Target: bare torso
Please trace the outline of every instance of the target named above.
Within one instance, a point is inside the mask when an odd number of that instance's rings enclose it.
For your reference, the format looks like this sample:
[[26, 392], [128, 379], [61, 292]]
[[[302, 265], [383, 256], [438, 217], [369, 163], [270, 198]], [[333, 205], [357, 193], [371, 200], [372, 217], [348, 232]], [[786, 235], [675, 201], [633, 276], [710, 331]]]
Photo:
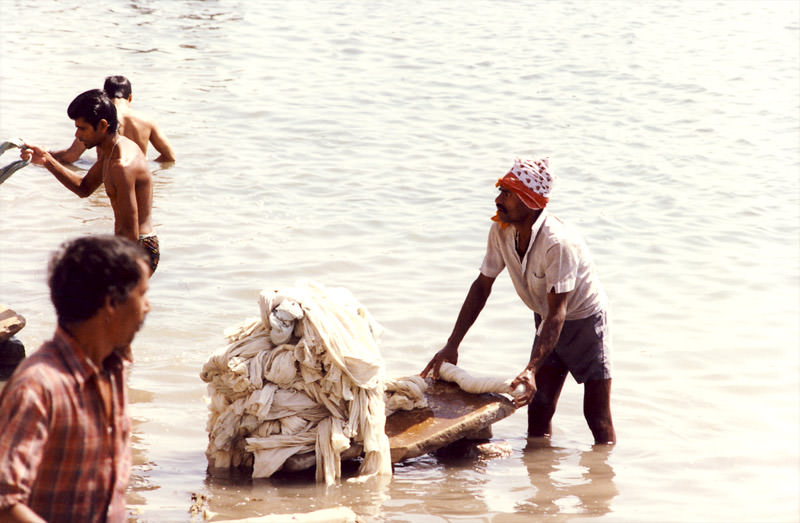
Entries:
[[152, 177], [145, 157], [138, 144], [124, 136], [118, 136], [115, 144], [107, 155], [98, 150], [98, 163], [101, 167], [103, 183], [115, 216], [115, 234], [128, 236], [135, 240], [137, 232], [139, 236], [153, 233], [151, 214], [153, 194]]

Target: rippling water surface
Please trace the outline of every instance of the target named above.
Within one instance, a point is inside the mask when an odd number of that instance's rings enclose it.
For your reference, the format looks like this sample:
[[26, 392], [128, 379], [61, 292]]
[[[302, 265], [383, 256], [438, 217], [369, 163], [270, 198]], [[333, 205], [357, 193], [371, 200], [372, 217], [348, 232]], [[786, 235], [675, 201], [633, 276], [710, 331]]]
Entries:
[[[153, 309], [135, 343], [136, 364], [131, 380], [136, 467], [128, 499], [133, 521], [187, 521], [192, 492], [209, 496], [209, 508], [223, 519], [348, 505], [366, 521], [510, 521], [594, 519], [613, 521], [787, 521], [800, 519], [799, 451], [800, 179], [799, 85], [800, 16], [797, 2], [439, 2], [373, 2], [99, 1], [91, 3], [3, 0], [0, 24], [0, 129], [3, 139], [19, 137], [52, 148], [68, 145], [74, 129], [65, 108], [77, 93], [100, 86], [108, 74], [124, 74], [133, 81], [134, 107], [155, 116], [179, 154], [176, 165], [156, 171], [154, 216], [164, 255], [149, 292]], [[213, 479], [206, 475], [205, 389], [197, 374], [208, 355], [222, 344], [222, 329], [256, 313], [259, 289], [291, 285], [298, 277], [349, 288], [387, 329], [381, 345], [390, 375], [417, 373], [445, 340], [483, 255], [495, 191], [493, 183], [518, 156], [549, 155], [558, 178], [551, 211], [580, 227], [594, 253], [614, 314], [614, 413], [619, 442], [614, 448], [595, 448], [581, 413], [582, 388], [568, 379], [549, 442], [527, 441], [522, 411], [494, 426], [495, 438], [510, 442], [512, 456], [486, 461], [420, 458], [398, 466], [391, 481], [323, 488], [303, 481]], [[28, 166], [0, 186], [0, 299], [28, 318], [20, 337], [30, 352], [51, 335], [55, 324], [43, 275], [48, 254], [67, 237], [112, 231], [112, 213], [102, 191], [82, 201], [64, 189], [43, 169]], [[460, 365], [474, 373], [511, 377], [525, 365], [532, 336], [532, 318], [502, 275], [484, 312], [462, 345]], [[85, 171], [94, 160], [91, 152], [75, 166]]]

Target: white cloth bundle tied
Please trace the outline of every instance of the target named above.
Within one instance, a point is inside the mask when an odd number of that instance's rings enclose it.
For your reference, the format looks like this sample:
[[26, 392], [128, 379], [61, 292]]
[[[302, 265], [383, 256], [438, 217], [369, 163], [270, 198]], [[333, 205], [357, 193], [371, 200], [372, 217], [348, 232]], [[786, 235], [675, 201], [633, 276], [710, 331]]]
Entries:
[[[365, 456], [358, 473], [362, 478], [377, 474], [391, 475], [389, 444], [385, 432], [384, 363], [376, 345], [382, 329], [346, 289], [329, 289], [308, 281], [299, 281], [295, 288], [262, 292], [259, 299], [261, 315], [225, 332], [229, 345], [211, 355], [201, 371], [201, 378], [208, 383], [209, 431], [208, 460], [213, 469], [252, 464], [254, 477], [270, 477], [291, 455], [315, 451], [317, 463], [317, 480], [331, 484], [341, 476], [340, 454], [354, 442], [363, 446]], [[424, 381], [417, 377], [389, 381], [391, 389], [386, 398], [394, 409], [418, 405], [423, 401]]]
[[424, 396], [427, 385], [424, 379], [417, 375], [404, 377], [387, 380], [384, 384], [385, 390], [386, 416], [390, 415], [394, 412], [401, 410], [411, 410], [417, 408], [422, 408], [427, 406], [427, 402]]
[[507, 379], [488, 377], [479, 377], [470, 375], [464, 370], [448, 362], [443, 362], [440, 368], [439, 377], [444, 380], [455, 383], [464, 391], [476, 394], [487, 393], [501, 393], [516, 396], [524, 393], [524, 387], [520, 389], [519, 385], [516, 390], [512, 390], [510, 386], [512, 379]]
[[[341, 477], [340, 454], [353, 444], [361, 444], [365, 455], [358, 473], [362, 479], [374, 475], [391, 475], [389, 442], [384, 430], [386, 416], [396, 411], [425, 407], [426, 381], [417, 375], [393, 379], [384, 379], [384, 363], [376, 345], [382, 329], [363, 306], [345, 289], [329, 289], [303, 279], [294, 288], [262, 292], [259, 298], [260, 315], [225, 331], [228, 345], [212, 354], [202, 368], [200, 376], [208, 384], [209, 442], [206, 454], [212, 469], [252, 465], [255, 478], [270, 477], [294, 454], [315, 452], [317, 480], [331, 484]], [[439, 372], [442, 378], [456, 383], [465, 391], [476, 393], [490, 392], [509, 393], [507, 381], [491, 378], [474, 378], [458, 367], [445, 363]]]

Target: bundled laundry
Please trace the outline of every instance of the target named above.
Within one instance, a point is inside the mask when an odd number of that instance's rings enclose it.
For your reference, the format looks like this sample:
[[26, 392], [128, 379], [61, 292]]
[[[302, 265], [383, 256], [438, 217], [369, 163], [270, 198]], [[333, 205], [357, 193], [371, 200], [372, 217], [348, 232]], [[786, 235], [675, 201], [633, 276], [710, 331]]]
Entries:
[[226, 331], [228, 345], [211, 355], [202, 368], [201, 377], [208, 385], [209, 418], [207, 427], [209, 434], [207, 456], [212, 469], [252, 465], [254, 478], [270, 477], [292, 455], [315, 451], [317, 480], [331, 484], [341, 477], [340, 455], [355, 443], [363, 447], [364, 457], [358, 472], [360, 477], [391, 474], [389, 443], [384, 430], [387, 404], [393, 410], [424, 406], [425, 381], [416, 376], [386, 381], [384, 363], [377, 346], [382, 329], [365, 308], [346, 289], [325, 287], [303, 279], [292, 288], [262, 292], [259, 297], [260, 315]]
[[[253, 478], [267, 478], [282, 468], [288, 460], [304, 462], [313, 454], [317, 480], [331, 484], [341, 477], [341, 456], [362, 448], [363, 459], [359, 469], [359, 478], [391, 474], [390, 442], [385, 433], [386, 418], [394, 413], [427, 407], [426, 380], [417, 375], [388, 379], [377, 344], [383, 329], [347, 289], [328, 288], [308, 280], [300, 280], [291, 288], [261, 292], [258, 299], [260, 315], [224, 331], [228, 344], [211, 355], [203, 367], [200, 376], [208, 384], [209, 442], [206, 453], [210, 468], [251, 467]], [[445, 362], [440, 369], [440, 378], [456, 383], [464, 391], [476, 394], [489, 392], [511, 394], [508, 380], [486, 377], [474, 377], [454, 365]], [[506, 400], [507, 407], [495, 404], [491, 415], [478, 417], [489, 423], [513, 413], [513, 406]], [[402, 437], [397, 445], [408, 446]], [[441, 443], [452, 440], [453, 433]]]

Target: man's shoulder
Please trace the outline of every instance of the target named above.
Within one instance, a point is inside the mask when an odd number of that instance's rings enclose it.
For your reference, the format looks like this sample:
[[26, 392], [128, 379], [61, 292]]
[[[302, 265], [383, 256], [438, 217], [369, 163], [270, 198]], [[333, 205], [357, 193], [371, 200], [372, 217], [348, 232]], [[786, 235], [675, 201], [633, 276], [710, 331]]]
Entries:
[[121, 150], [126, 152], [135, 150], [134, 147], [141, 152], [135, 140], [125, 135], [119, 135], [118, 139], [119, 139], [118, 143]]
[[513, 226], [509, 225], [503, 227], [503, 223], [498, 221], [493, 221], [490, 227], [489, 231], [489, 235], [494, 237], [503, 238], [509, 236], [513, 237], [514, 236], [513, 232], [514, 230]]
[[555, 243], [573, 243], [581, 239], [580, 233], [572, 226], [553, 214], [548, 214], [541, 227], [541, 233], [548, 242]]
[[40, 394], [52, 388], [58, 388], [71, 382], [72, 378], [68, 369], [56, 346], [53, 342], [48, 342], [25, 358], [17, 367], [3, 390], [4, 394], [9, 394], [14, 391], [27, 391], [31, 393]]
[[145, 156], [137, 142], [125, 136], [119, 136], [120, 153], [119, 157], [115, 159], [122, 171], [126, 171], [131, 168], [145, 169], [149, 174], [149, 170], [147, 167], [147, 161]]
[[156, 124], [154, 119], [148, 115], [131, 109], [123, 117], [128, 125], [129, 123], [134, 125], [138, 130], [143, 131], [145, 130], [149, 132]]

